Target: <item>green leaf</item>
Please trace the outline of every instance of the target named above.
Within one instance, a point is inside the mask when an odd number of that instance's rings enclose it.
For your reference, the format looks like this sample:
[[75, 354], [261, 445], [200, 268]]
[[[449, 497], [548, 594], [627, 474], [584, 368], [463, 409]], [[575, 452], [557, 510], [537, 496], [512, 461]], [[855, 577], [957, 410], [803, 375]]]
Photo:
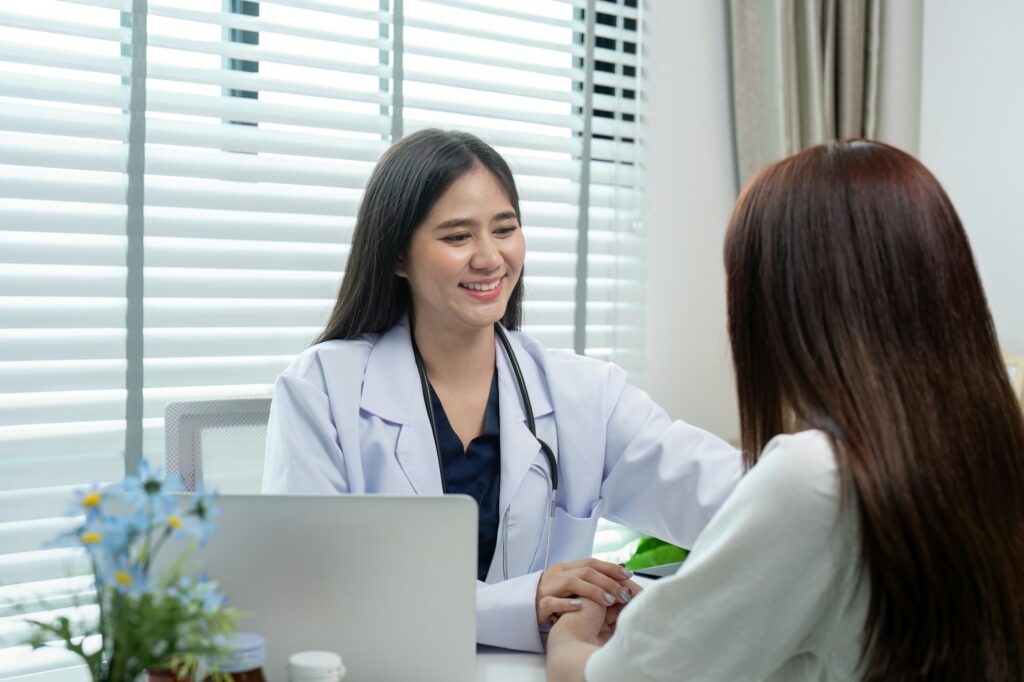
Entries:
[[659, 565], [684, 561], [688, 555], [688, 550], [671, 544], [659, 539], [651, 537], [641, 539], [632, 558], [626, 563], [626, 567], [632, 570], [637, 570]]

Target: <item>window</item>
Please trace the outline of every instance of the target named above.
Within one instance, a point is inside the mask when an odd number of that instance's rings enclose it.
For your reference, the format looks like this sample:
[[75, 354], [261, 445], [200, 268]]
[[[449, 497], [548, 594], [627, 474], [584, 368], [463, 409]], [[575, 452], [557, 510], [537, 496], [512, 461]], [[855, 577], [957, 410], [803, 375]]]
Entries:
[[616, 361], [642, 384], [644, 309], [639, 21], [637, 3], [600, 0], [393, 0], [33, 0], [0, 8], [0, 677], [51, 668], [68, 659], [18, 650], [24, 614], [74, 606], [90, 598], [85, 563], [68, 551], [40, 547], [69, 524], [61, 515], [73, 486], [118, 479], [142, 457], [163, 462], [163, 408], [173, 400], [264, 395], [283, 366], [318, 335], [334, 302], [361, 193], [375, 161], [393, 139], [424, 126], [462, 128], [481, 135], [507, 157], [519, 183], [527, 244], [525, 330], [546, 344]]

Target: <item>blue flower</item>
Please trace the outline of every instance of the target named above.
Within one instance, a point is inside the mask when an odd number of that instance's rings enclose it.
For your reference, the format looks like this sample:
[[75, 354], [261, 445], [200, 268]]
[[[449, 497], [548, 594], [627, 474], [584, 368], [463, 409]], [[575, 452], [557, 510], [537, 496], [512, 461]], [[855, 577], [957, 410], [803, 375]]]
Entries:
[[132, 544], [142, 531], [141, 519], [137, 517], [111, 516], [106, 516], [96, 525], [96, 529], [103, 534], [102, 545], [103, 550], [113, 556], [128, 556]]
[[70, 511], [70, 515], [75, 516], [83, 514], [89, 519], [97, 516], [103, 514], [102, 504], [104, 495], [97, 483], [93, 483], [89, 488], [74, 490], [75, 500], [74, 504]]
[[190, 600], [193, 583], [192, 579], [188, 576], [180, 576], [176, 582], [170, 584], [167, 589], [167, 593], [168, 597], [172, 598], [182, 603], [186, 603]]
[[220, 514], [219, 508], [215, 505], [218, 495], [216, 491], [208, 492], [200, 488], [196, 493], [189, 506], [187, 513], [187, 523], [192, 534], [198, 538], [199, 546], [203, 547], [216, 532], [218, 527], [217, 520]]
[[43, 546], [49, 548], [83, 547], [94, 558], [100, 555], [127, 555], [131, 544], [139, 532], [135, 522], [127, 518], [97, 513], [95, 516], [87, 517], [85, 523], [62, 533], [52, 540], [47, 542]]
[[227, 602], [227, 596], [219, 592], [217, 583], [213, 581], [208, 581], [204, 573], [197, 585], [198, 589], [197, 591], [202, 599], [202, 609], [208, 613], [213, 613], [223, 608]]
[[222, 609], [227, 601], [227, 597], [218, 591], [218, 584], [207, 579], [207, 575], [203, 574], [196, 580], [184, 575], [167, 588], [167, 596], [192, 609], [208, 614], [212, 614]]
[[97, 587], [112, 587], [121, 593], [130, 596], [140, 596], [148, 592], [150, 588], [149, 576], [142, 566], [123, 557], [103, 557], [103, 560], [97, 562], [96, 569], [96, 581]]
[[111, 554], [110, 549], [117, 546], [117, 539], [112, 529], [109, 534], [107, 528], [108, 524], [104, 523], [103, 517], [96, 519], [90, 520], [76, 531], [77, 539], [86, 550], [92, 555], [103, 553]]
[[137, 511], [152, 514], [155, 521], [164, 518], [176, 509], [178, 501], [170, 494], [184, 490], [178, 476], [164, 479], [162, 467], [151, 468], [147, 460], [141, 459], [139, 465], [138, 475], [127, 476], [122, 483], [113, 485], [112, 491], [134, 506]]
[[[216, 494], [201, 492], [191, 497], [171, 496], [183, 488], [178, 480], [162, 480], [162, 472], [142, 460], [138, 474], [101, 490], [97, 485], [75, 492], [73, 516], [60, 524], [67, 529], [53, 544], [85, 550], [91, 565], [100, 616], [98, 628], [103, 651], [112, 659], [128, 661], [125, 679], [137, 678], [140, 651], [161, 655], [168, 652], [168, 642], [179, 641], [183, 654], [194, 655], [209, 648], [209, 643], [232, 627], [236, 614], [235, 609], [224, 609], [226, 599], [214, 582], [180, 576], [186, 562], [183, 555], [168, 569], [154, 559], [161, 549], [177, 545], [169, 538], [174, 535], [196, 537], [203, 545], [214, 532], [219, 511], [215, 506]], [[34, 627], [33, 642], [53, 639], [44, 625]], [[78, 652], [76, 641], [70, 634], [62, 636], [67, 649]], [[100, 660], [100, 677], [107, 678], [109, 671]]]

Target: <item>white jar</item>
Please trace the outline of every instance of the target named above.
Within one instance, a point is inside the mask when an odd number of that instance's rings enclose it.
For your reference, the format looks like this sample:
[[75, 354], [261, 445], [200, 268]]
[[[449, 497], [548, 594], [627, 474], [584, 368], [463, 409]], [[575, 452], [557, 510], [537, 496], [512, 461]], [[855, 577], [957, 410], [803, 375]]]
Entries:
[[340, 655], [332, 652], [322, 651], [307, 651], [294, 654], [289, 657], [287, 668], [290, 682], [341, 682], [346, 672]]

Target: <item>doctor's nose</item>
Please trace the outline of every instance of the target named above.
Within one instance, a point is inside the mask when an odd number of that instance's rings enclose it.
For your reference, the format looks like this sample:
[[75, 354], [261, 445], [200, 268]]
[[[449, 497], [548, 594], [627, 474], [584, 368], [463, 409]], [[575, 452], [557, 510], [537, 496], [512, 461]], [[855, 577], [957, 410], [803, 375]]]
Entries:
[[493, 270], [500, 267], [503, 259], [494, 239], [486, 238], [478, 242], [470, 263], [471, 267], [478, 270]]

